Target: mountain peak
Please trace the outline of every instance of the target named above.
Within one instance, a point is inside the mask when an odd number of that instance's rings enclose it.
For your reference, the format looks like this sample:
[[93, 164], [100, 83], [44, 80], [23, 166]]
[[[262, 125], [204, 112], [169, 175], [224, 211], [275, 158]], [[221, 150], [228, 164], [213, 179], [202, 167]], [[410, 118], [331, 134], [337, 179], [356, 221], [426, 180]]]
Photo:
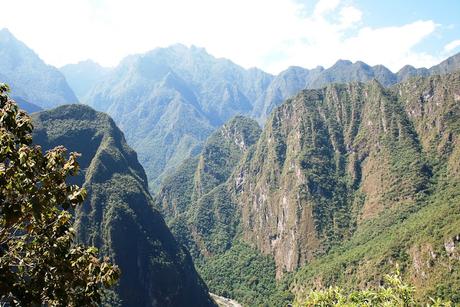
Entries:
[[0, 39], [3, 38], [14, 38], [13, 34], [10, 32], [8, 28], [4, 28], [0, 30]]
[[25, 46], [25, 45], [20, 42], [10, 31], [8, 28], [4, 28], [0, 30], [0, 44], [20, 43], [21, 44]]
[[353, 64], [350, 60], [346, 60], [340, 59], [331, 67], [339, 67], [348, 66]]
[[78, 101], [73, 92], [68, 85], [63, 75], [55, 68], [47, 64], [31, 49], [25, 44], [19, 40], [6, 28], [0, 30], [0, 52], [2, 56], [0, 58], [0, 70], [4, 79], [2, 81], [8, 83], [12, 89], [12, 94], [15, 98], [19, 97], [26, 101], [35, 104], [44, 109], [67, 103], [73, 103]]

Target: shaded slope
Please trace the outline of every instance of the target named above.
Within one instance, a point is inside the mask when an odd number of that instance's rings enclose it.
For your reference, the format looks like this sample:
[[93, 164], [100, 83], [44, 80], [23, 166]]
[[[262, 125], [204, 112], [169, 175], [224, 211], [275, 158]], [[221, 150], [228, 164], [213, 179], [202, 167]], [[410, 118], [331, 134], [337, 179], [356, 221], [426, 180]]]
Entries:
[[123, 306], [176, 306], [181, 305], [212, 306], [206, 287], [196, 272], [189, 254], [179, 246], [165, 224], [159, 212], [154, 209], [147, 187], [147, 179], [134, 151], [127, 146], [122, 133], [108, 116], [83, 105], [68, 105], [34, 115], [35, 133], [34, 140], [46, 148], [62, 144], [71, 151], [76, 151], [82, 154], [80, 161], [82, 172], [77, 181], [88, 190], [88, 196], [83, 206], [77, 211], [75, 224], [78, 241], [99, 247], [104, 255], [108, 256], [121, 267], [122, 275], [116, 293], [111, 299], [111, 305], [120, 300]]

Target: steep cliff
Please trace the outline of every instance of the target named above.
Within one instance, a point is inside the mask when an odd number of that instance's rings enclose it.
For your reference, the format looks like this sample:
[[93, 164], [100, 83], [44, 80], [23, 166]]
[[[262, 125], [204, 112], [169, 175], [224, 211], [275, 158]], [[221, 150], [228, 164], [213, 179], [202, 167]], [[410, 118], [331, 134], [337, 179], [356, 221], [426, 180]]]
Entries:
[[148, 190], [145, 173], [138, 161], [136, 153], [126, 144], [123, 134], [116, 126], [111, 118], [86, 106], [78, 105], [70, 105], [34, 114], [35, 128], [34, 141], [46, 149], [63, 144], [69, 151], [76, 151], [82, 154], [79, 160], [82, 170], [76, 181], [87, 189], [88, 196], [84, 204], [75, 214], [75, 225], [78, 241], [99, 247], [103, 255], [107, 256], [120, 266], [122, 273], [119, 284], [114, 293], [107, 296], [107, 301], [110, 305], [135, 306], [177, 306], [181, 305], [210, 306], [214, 305], [207, 293], [207, 288], [195, 270], [191, 257], [176, 241], [164, 222], [159, 212], [153, 208], [153, 202]]
[[161, 208], [168, 224], [180, 241], [186, 245], [195, 257], [209, 256], [218, 252], [222, 252], [229, 248], [235, 235], [239, 219], [238, 209], [228, 194], [227, 187], [225, 183], [240, 159], [256, 141], [260, 133], [260, 128], [254, 120], [237, 116], [224, 125], [209, 137], [200, 155], [196, 158], [186, 161], [174, 174], [167, 178], [155, 199], [157, 206]]
[[[186, 243], [200, 261], [200, 270], [213, 291], [237, 298], [259, 288], [252, 286], [262, 279], [257, 274], [253, 281], [242, 282], [247, 292], [238, 288], [228, 289], [229, 280], [235, 280], [232, 270], [241, 271], [235, 259], [254, 252], [254, 260], [264, 254], [274, 261], [274, 267], [268, 262], [263, 266], [258, 262], [246, 262], [269, 276], [274, 268], [278, 279], [285, 278], [287, 272], [295, 272], [293, 282], [288, 278], [269, 291], [275, 297], [283, 296], [283, 285], [290, 284], [294, 293], [311, 288], [321, 288], [336, 284], [348, 287], [363, 287], [380, 284], [383, 274], [395, 270], [395, 264], [399, 263], [405, 277], [418, 286], [420, 295], [436, 295], [458, 301], [458, 247], [459, 211], [458, 205], [459, 168], [460, 72], [446, 75], [411, 79], [387, 89], [376, 81], [328, 86], [322, 89], [303, 91], [274, 110], [257, 141], [245, 151], [230, 173], [216, 181], [212, 176], [205, 182], [215, 182], [208, 189], [200, 184], [200, 170], [205, 168], [209, 174], [223, 169], [219, 155], [200, 156], [182, 167], [162, 189], [157, 200], [170, 224], [181, 216], [200, 216], [190, 228], [173, 227], [174, 233]], [[220, 216], [217, 208], [231, 208], [232, 219], [216, 232], [211, 221]], [[199, 161], [215, 161], [200, 168]], [[212, 242], [226, 242], [217, 246]], [[269, 301], [275, 298], [265, 294]], [[221, 272], [227, 272], [228, 280]]]
[[233, 182], [242, 216], [241, 222], [244, 238], [265, 253], [274, 254], [279, 274], [283, 271], [291, 271], [317, 256], [327, 252], [330, 246], [350, 237], [361, 222], [376, 216], [385, 209], [412, 203], [417, 194], [425, 190], [427, 185], [427, 167], [424, 163], [415, 131], [397, 97], [376, 82], [366, 84], [332, 85], [320, 90], [307, 90], [287, 101], [274, 111], [253, 151], [234, 172]]
[[[459, 140], [460, 104], [460, 72], [447, 75], [413, 79], [395, 86], [391, 90], [398, 99], [414, 128], [422, 154], [428, 166], [425, 173], [430, 178], [427, 191], [414, 197], [414, 204], [402, 210], [389, 210], [372, 220], [362, 223], [350, 240], [343, 242], [328, 254], [313, 261], [297, 272], [293, 288], [295, 292], [308, 288], [321, 288], [333, 284], [339, 284], [346, 287], [376, 285], [380, 283], [384, 272], [394, 270], [397, 262], [405, 278], [416, 286], [420, 296], [438, 296], [459, 303], [460, 266], [459, 249], [460, 210], [458, 204], [460, 200], [459, 186], [460, 182], [458, 162], [460, 158]], [[408, 159], [407, 164], [413, 161]]]

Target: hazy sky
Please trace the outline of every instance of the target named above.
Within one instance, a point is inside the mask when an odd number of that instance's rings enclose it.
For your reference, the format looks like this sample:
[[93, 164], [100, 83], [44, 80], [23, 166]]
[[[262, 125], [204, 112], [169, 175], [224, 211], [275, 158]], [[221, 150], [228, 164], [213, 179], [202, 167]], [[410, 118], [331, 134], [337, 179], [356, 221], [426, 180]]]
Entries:
[[256, 66], [275, 74], [293, 64], [311, 69], [318, 65], [329, 66], [339, 59], [361, 60], [373, 65], [384, 64], [395, 72], [405, 64], [428, 67], [455, 53], [460, 52], [460, 0], [417, 1], [413, 0], [314, 0], [124, 0], [0, 0], [0, 28], [7, 27], [15, 36], [37, 52], [44, 61], [57, 67], [90, 58], [106, 66], [115, 66], [125, 55], [142, 52], [176, 43], [191, 44], [206, 48], [208, 52], [218, 57], [225, 57], [245, 67]]

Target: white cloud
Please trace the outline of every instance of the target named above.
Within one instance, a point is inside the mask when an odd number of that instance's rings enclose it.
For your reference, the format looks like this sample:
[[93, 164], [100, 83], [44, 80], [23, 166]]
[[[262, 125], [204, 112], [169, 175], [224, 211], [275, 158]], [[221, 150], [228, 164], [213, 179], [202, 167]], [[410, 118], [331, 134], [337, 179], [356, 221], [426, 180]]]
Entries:
[[124, 0], [17, 0], [13, 1], [1, 0], [2, 13], [0, 27], [8, 27], [14, 34], [37, 52], [47, 62], [57, 66], [91, 58], [105, 65], [115, 65], [120, 59], [129, 54], [144, 52], [159, 46], [165, 46], [179, 42], [205, 47], [212, 55], [228, 58], [245, 67], [257, 66], [269, 71], [276, 73], [290, 65], [297, 65], [310, 68], [319, 65], [330, 66], [339, 58], [364, 61], [373, 64], [383, 64], [395, 70], [407, 63], [417, 66], [429, 66], [436, 63], [440, 58], [414, 51], [416, 45], [436, 30], [436, 24], [432, 21], [419, 21], [397, 27], [369, 28], [362, 24], [362, 13], [357, 7], [346, 5], [339, 0], [319, 0], [312, 12], [306, 12], [301, 2], [294, 0], [192, 0], [132, 0], [128, 2]]
[[347, 28], [355, 24], [360, 21], [361, 21], [362, 16], [362, 12], [356, 8], [351, 6], [343, 7], [340, 11], [340, 21], [343, 27]]
[[323, 15], [336, 9], [338, 6], [340, 2], [340, 0], [319, 0], [316, 5], [314, 11], [314, 15], [317, 16], [323, 16]]
[[458, 40], [456, 40], [452, 41], [444, 46], [444, 50], [447, 52], [451, 52], [456, 49], [460, 46], [460, 39]]

